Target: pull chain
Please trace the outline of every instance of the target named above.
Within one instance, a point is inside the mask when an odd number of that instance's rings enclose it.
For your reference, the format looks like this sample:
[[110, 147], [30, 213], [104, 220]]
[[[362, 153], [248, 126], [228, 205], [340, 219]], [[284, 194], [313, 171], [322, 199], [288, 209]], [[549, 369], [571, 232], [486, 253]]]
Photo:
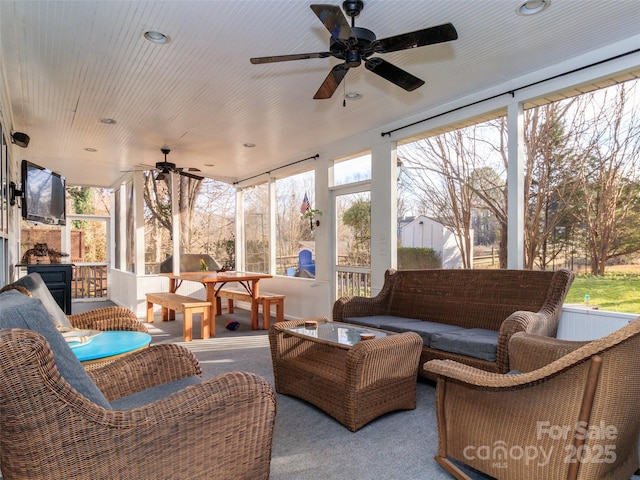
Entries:
[[346, 79], [345, 82], [343, 84], [343, 108], [346, 108]]

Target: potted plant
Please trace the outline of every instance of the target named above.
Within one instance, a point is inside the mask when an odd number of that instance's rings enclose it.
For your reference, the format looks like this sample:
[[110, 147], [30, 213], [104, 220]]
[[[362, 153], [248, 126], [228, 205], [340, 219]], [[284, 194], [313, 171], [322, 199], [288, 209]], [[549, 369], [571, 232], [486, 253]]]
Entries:
[[313, 217], [318, 216], [322, 216], [322, 212], [320, 210], [316, 209], [308, 209], [301, 217], [301, 219], [305, 219], [303, 220], [309, 219], [310, 225], [310, 229], [313, 230], [315, 225], [317, 228], [320, 224], [320, 223], [319, 219]]

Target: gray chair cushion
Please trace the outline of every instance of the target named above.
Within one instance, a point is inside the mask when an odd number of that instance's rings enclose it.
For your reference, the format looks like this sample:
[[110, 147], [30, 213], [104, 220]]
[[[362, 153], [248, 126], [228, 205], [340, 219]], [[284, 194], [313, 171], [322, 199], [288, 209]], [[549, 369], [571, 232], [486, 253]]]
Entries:
[[391, 323], [405, 321], [410, 320], [405, 317], [401, 317], [389, 315], [371, 315], [373, 316], [351, 317], [343, 318], [343, 322], [366, 326], [373, 328], [381, 328], [380, 325], [387, 323]]
[[0, 294], [0, 329], [8, 329], [15, 328], [32, 330], [42, 335], [49, 344], [52, 351], [57, 368], [63, 378], [82, 395], [94, 403], [107, 409], [112, 408], [102, 393], [91, 379], [65, 340], [52, 321], [49, 314], [39, 299], [29, 297], [15, 290], [11, 290]]
[[11, 285], [19, 285], [24, 287], [31, 292], [33, 297], [39, 299], [50, 314], [52, 319], [55, 324], [70, 327], [72, 326], [68, 318], [53, 297], [39, 273], [34, 272], [21, 278]]
[[427, 321], [417, 320], [406, 320], [391, 323], [386, 323], [381, 325], [380, 329], [401, 333], [411, 331], [418, 333], [422, 337], [424, 346], [428, 348], [431, 344], [432, 336], [437, 333], [463, 331], [465, 328], [453, 325]]
[[488, 361], [495, 361], [498, 341], [499, 332], [491, 330], [481, 329], [463, 329], [459, 331], [446, 332], [433, 334], [431, 338], [430, 348], [453, 353], [461, 354]]
[[115, 410], [127, 410], [140, 407], [179, 391], [189, 386], [201, 383], [202, 379], [198, 376], [192, 376], [150, 388], [116, 400], [111, 402], [111, 407]]

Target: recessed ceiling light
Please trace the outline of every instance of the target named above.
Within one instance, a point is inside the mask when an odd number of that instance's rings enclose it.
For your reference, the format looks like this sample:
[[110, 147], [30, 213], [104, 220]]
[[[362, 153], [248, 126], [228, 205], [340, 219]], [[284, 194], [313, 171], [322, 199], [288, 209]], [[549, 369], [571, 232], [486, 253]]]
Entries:
[[111, 118], [102, 118], [98, 120], [101, 122], [101, 123], [111, 125], [116, 124], [116, 120], [115, 120]]
[[349, 92], [345, 94], [345, 98], [348, 100], [358, 100], [362, 98], [362, 96], [360, 93], [356, 92]]
[[214, 164], [204, 164], [204, 166], [209, 167], [213, 167], [216, 165]]
[[143, 37], [150, 42], [158, 44], [164, 44], [169, 42], [170, 38], [165, 34], [156, 30], [148, 30], [143, 33]]
[[243, 146], [248, 148], [252, 148], [256, 146], [254, 143], [251, 143], [247, 142], [249, 143], [244, 143]]
[[90, 147], [88, 147], [84, 149], [85, 151], [93, 153], [98, 151], [97, 149]]
[[550, 0], [528, 0], [521, 5], [516, 9], [516, 13], [523, 16], [532, 15], [539, 13], [548, 8], [550, 4]]

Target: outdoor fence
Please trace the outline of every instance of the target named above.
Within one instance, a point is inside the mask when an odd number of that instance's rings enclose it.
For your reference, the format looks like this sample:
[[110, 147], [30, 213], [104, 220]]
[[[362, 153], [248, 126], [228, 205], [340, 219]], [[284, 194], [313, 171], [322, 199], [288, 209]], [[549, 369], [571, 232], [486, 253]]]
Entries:
[[108, 297], [107, 286], [107, 271], [108, 273], [107, 263], [93, 262], [79, 262], [74, 264], [71, 288], [71, 296], [75, 299]]

